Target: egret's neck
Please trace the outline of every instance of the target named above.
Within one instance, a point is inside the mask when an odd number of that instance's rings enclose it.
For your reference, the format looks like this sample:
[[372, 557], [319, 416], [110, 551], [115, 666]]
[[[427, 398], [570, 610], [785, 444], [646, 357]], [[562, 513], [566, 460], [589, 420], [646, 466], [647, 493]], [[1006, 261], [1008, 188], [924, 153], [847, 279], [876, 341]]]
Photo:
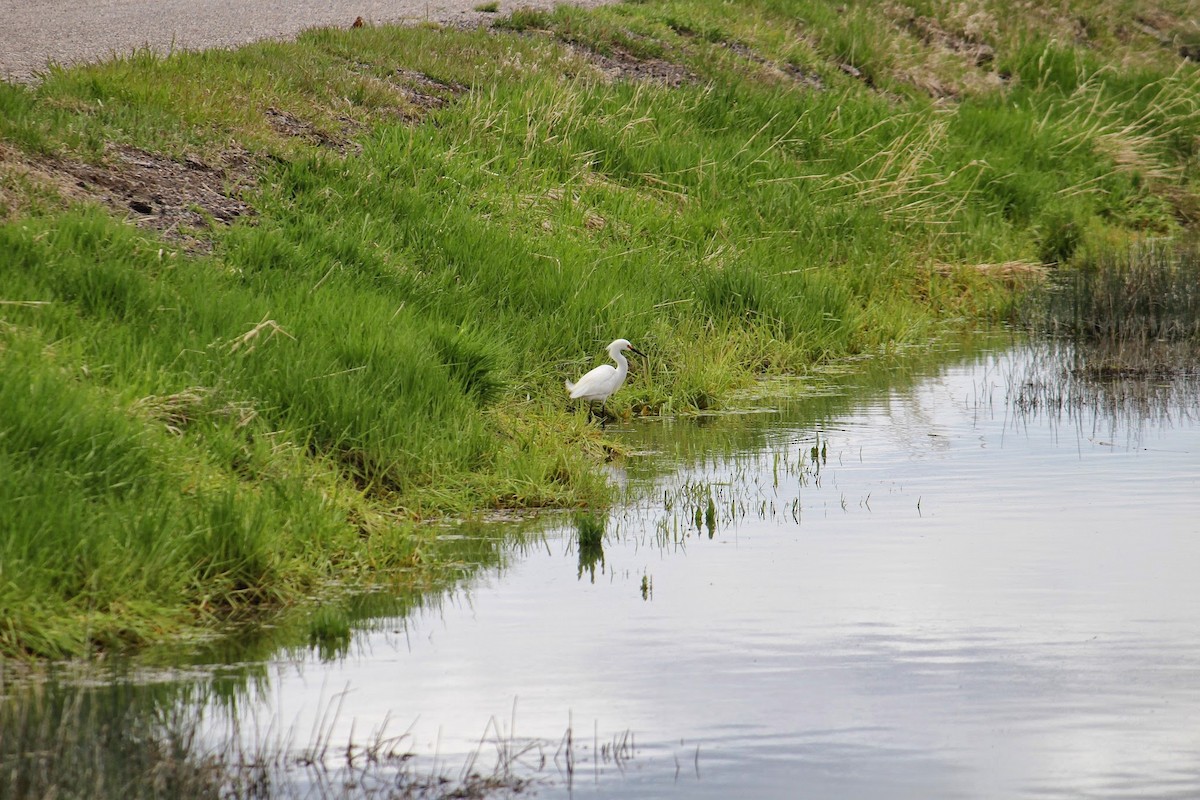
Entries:
[[628, 370], [628, 362], [624, 354], [619, 350], [610, 351], [610, 356], [617, 364], [617, 374], [623, 379]]

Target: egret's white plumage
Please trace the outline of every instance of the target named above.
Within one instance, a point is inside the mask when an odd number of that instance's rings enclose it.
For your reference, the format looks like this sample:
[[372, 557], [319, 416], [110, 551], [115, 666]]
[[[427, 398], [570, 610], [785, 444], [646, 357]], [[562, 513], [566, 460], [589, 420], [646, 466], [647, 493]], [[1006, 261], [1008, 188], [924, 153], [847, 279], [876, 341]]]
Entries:
[[606, 350], [617, 366], [607, 364], [601, 365], [584, 374], [577, 382], [565, 381], [565, 385], [571, 399], [580, 399], [591, 402], [599, 402], [603, 406], [609, 396], [618, 390], [625, 380], [628, 370], [628, 363], [623, 351], [630, 351], [645, 356], [626, 339], [619, 339], [612, 342]]

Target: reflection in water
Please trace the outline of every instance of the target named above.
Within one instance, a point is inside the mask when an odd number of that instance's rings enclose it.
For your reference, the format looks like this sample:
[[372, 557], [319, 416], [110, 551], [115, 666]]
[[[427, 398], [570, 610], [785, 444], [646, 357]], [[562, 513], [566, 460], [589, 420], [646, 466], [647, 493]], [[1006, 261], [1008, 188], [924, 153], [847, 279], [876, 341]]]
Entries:
[[[52, 681], [21, 689], [17, 695], [0, 701], [0, 797], [25, 798], [102, 796], [120, 793], [129, 798], [218, 796], [226, 773], [212, 759], [194, 758], [196, 727], [182, 722], [183, 706], [174, 704], [171, 688], [151, 685], [136, 687], [118, 682], [83, 689]], [[164, 713], [164, 709], [173, 707], [180, 710]]]
[[[1026, 357], [1010, 365], [1011, 372], [1005, 378], [1009, 391], [1008, 402], [1016, 416], [1038, 418], [1041, 423], [1069, 422], [1096, 435], [1122, 433], [1135, 437], [1152, 430], [1192, 424], [1200, 417], [1200, 358], [1189, 343], [1189, 358], [1183, 359], [1177, 347], [1169, 367], [1164, 365], [1162, 352], [1147, 356], [1144, 347], [1136, 348], [1141, 355], [1114, 355], [1109, 345], [1049, 340], [1028, 347]], [[1119, 361], [1127, 366], [1113, 367]]]
[[551, 518], [542, 533], [489, 541], [455, 591], [422, 602], [368, 594], [361, 608], [308, 621], [269, 659], [262, 639], [220, 658], [250, 663], [157, 685], [163, 707], [203, 710], [206, 738], [223, 742], [232, 719], [252, 739], [256, 725], [303, 741], [310, 730], [333, 744], [395, 727], [412, 764], [460, 771], [467, 758], [486, 775], [490, 760], [537, 779], [538, 797], [960, 797], [1199, 796], [1200, 764], [1192, 731], [1200, 702], [1200, 424], [1192, 389], [1142, 393], [1145, 404], [1107, 400], [1131, 389], [1076, 376], [1062, 348], [1024, 347], [876, 364], [763, 412], [631, 423], [620, 431], [633, 455], [619, 466], [628, 499], [609, 517]]

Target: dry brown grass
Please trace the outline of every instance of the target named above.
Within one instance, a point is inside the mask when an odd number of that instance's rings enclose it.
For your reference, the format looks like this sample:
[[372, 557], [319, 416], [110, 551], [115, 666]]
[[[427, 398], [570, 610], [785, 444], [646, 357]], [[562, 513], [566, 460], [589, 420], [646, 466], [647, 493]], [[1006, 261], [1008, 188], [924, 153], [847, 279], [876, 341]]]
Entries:
[[186, 427], [202, 416], [213, 416], [234, 420], [236, 428], [242, 428], [256, 418], [258, 412], [248, 403], [222, 401], [216, 398], [215, 390], [209, 387], [197, 386], [167, 395], [151, 395], [141, 398], [132, 405], [134, 409], [164, 423], [169, 432], [180, 436]]

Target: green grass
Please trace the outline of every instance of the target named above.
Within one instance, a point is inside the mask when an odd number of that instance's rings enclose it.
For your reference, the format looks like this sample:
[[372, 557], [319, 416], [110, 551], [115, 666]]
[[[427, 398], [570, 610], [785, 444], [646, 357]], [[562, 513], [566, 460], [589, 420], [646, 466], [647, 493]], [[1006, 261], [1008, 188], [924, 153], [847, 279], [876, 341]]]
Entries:
[[[50, 71], [36, 87], [0, 84], [0, 459], [8, 479], [0, 494], [0, 652], [61, 656], [164, 638], [290, 605], [333, 578], [351, 581], [435, 560], [433, 534], [418, 522], [494, 508], [591, 507], [610, 497], [599, 465], [611, 447], [585, 413], [566, 404], [561, 381], [593, 367], [612, 338], [627, 337], [648, 354], [608, 406], [619, 414], [677, 413], [723, 405], [758, 378], [928, 338], [1003, 313], [1012, 296], [988, 265], [1073, 263], [1148, 235], [1170, 235], [1197, 217], [1200, 70], [1137, 26], [1135, 4], [1081, 0], [1060, 11], [1016, 10], [998, 3], [890, 5], [774, 0], [726, 4], [682, 0], [512, 14], [494, 32], [376, 26], [306, 32], [295, 42], [159, 57], [143, 51], [105, 64]], [[81, 169], [120, 170], [120, 154], [214, 167], [255, 212], [221, 224], [191, 181], [177, 187], [192, 221], [166, 231], [132, 226], [78, 187]], [[1153, 18], [1166, 37], [1186, 29], [1185, 4], [1159, 3]], [[317, 624], [313, 639], [337, 648], [340, 632]]]
[[576, 542], [578, 557], [578, 578], [582, 579], [584, 572], [588, 573], [590, 581], [594, 583], [597, 566], [603, 571], [605, 564], [603, 546], [605, 531], [605, 517], [598, 514], [581, 512], [576, 514], [574, 521], [577, 535]]

